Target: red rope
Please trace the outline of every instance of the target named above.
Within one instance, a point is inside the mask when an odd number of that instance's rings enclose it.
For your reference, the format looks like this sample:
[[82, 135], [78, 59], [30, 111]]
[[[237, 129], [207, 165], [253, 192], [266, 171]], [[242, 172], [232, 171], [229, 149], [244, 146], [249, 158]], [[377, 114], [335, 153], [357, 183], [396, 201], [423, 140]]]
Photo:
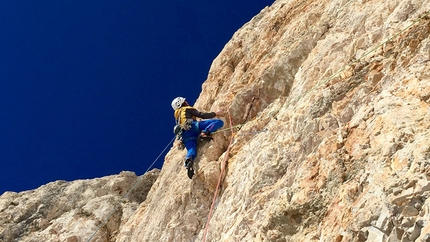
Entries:
[[[225, 155], [224, 158], [223, 162], [221, 164], [221, 170], [220, 174], [212, 202], [212, 204], [209, 212], [207, 221], [205, 227], [205, 229], [202, 242], [205, 242], [206, 240], [209, 224], [210, 220], [212, 216], [215, 204], [215, 202], [219, 193], [219, 189], [224, 172], [225, 168], [226, 161], [227, 161], [232, 143], [233, 141], [234, 133], [233, 130], [230, 138], [230, 142]], [[228, 111], [230, 126], [231, 130], [232, 128], [232, 122], [230, 112]]]

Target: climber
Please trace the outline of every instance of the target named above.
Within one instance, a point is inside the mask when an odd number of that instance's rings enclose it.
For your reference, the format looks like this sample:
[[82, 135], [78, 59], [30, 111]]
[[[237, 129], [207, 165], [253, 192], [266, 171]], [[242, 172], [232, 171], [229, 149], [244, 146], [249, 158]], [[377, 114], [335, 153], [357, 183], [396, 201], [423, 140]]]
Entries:
[[[201, 112], [189, 105], [185, 98], [181, 97], [177, 97], [172, 101], [171, 106], [175, 110], [174, 115], [176, 121], [176, 125], [173, 132], [179, 137], [179, 145], [184, 145], [187, 150], [187, 156], [186, 154], [184, 165], [187, 169], [190, 180], [194, 174], [193, 166], [193, 162], [197, 154], [197, 143], [198, 139], [207, 140], [211, 140], [212, 138], [211, 133], [222, 127], [225, 123], [220, 119], [211, 119], [217, 116], [224, 116], [224, 111], [211, 112], [205, 113], [206, 112]], [[203, 119], [209, 119], [197, 121], [197, 117]]]

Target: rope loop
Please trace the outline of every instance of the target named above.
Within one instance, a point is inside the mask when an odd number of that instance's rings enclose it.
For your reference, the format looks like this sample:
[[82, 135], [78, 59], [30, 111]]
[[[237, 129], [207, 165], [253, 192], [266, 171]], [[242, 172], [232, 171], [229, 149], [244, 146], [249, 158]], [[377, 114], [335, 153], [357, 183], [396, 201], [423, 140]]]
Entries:
[[[224, 174], [226, 164], [233, 141], [234, 136], [234, 132], [233, 131], [231, 132], [230, 141], [227, 150], [226, 150], [223, 162], [221, 164], [221, 171], [219, 176], [218, 181], [212, 202], [207, 221], [205, 227], [205, 229], [202, 242], [205, 242], [206, 240], [210, 220], [212, 216], [216, 200], [219, 193], [219, 189], [221, 184], [222, 178]], [[231, 116], [229, 110], [228, 113], [230, 126], [230, 130], [234, 129], [233, 128]]]

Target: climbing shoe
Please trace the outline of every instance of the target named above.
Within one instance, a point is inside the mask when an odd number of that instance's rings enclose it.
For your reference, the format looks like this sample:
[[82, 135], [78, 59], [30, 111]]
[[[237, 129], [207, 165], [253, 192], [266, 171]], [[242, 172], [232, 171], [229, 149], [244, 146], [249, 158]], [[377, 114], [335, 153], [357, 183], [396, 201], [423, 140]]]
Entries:
[[199, 135], [199, 139], [203, 141], [209, 141], [213, 139], [211, 134], [208, 132], [203, 132]]
[[192, 178], [194, 175], [193, 162], [191, 158], [187, 158], [185, 161], [185, 164], [184, 164], [187, 170], [187, 174], [190, 179], [192, 179]]
[[187, 169], [187, 174], [189, 178], [189, 179], [193, 179], [192, 178], [194, 175], [194, 171], [193, 167], [191, 167]]
[[192, 159], [190, 158], [186, 158], [184, 162], [184, 167], [188, 168], [191, 163], [192, 163]]

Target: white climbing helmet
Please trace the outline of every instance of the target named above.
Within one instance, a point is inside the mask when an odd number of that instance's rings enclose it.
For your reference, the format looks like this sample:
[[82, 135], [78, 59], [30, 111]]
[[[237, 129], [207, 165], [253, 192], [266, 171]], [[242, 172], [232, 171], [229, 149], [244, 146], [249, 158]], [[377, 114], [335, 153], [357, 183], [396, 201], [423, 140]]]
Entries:
[[175, 110], [181, 107], [181, 106], [184, 102], [186, 99], [182, 97], [178, 97], [174, 99], [171, 104], [172, 108]]

